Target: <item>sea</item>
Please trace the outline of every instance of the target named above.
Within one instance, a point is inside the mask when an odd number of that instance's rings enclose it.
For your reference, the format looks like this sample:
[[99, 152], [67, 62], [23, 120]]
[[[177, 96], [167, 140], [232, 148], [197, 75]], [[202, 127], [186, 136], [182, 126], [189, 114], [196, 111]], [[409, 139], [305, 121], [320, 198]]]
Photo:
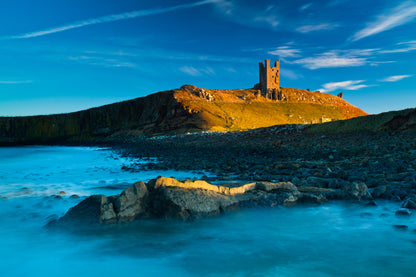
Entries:
[[397, 217], [394, 212], [400, 207], [400, 203], [379, 201], [377, 207], [358, 203], [332, 202], [321, 205], [297, 205], [290, 207], [254, 208], [231, 211], [223, 215], [186, 222], [172, 220], [152, 219], [140, 220], [130, 224], [103, 226], [103, 228], [71, 230], [44, 228], [47, 223], [64, 215], [67, 210], [92, 194], [115, 195], [138, 180], [147, 181], [158, 176], [174, 177], [178, 179], [197, 179], [207, 172], [165, 171], [127, 171], [122, 169], [136, 163], [145, 163], [149, 161], [122, 157], [110, 149], [91, 147], [29, 146], [0, 148], [0, 276], [119, 276], [332, 276], [416, 276], [416, 216]]

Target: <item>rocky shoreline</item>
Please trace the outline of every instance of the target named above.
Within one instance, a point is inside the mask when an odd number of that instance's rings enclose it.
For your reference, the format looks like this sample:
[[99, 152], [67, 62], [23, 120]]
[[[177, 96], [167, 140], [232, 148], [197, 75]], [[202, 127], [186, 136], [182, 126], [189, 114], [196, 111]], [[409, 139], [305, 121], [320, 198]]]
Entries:
[[291, 182], [298, 187], [311, 187], [337, 189], [358, 182], [365, 183], [373, 197], [396, 201], [402, 201], [409, 196], [416, 193], [416, 131], [364, 132], [329, 134], [310, 134], [303, 125], [286, 125], [241, 132], [194, 134], [170, 137], [147, 139], [124, 144], [119, 150], [125, 155], [133, 157], [156, 157], [158, 161], [145, 164], [137, 164], [132, 167], [125, 167], [124, 170], [168, 169], [206, 171], [213, 173], [215, 177], [204, 177], [205, 181], [230, 180], [264, 181], [275, 182]]
[[[82, 214], [90, 214], [87, 218], [96, 223], [123, 222], [139, 218], [171, 218], [190, 219], [218, 214], [231, 209], [252, 206], [292, 205], [299, 202], [320, 203], [330, 200], [346, 200], [363, 201], [372, 205], [379, 199], [401, 202], [402, 209], [397, 211], [397, 215], [411, 215], [411, 209], [416, 209], [416, 137], [414, 131], [362, 132], [336, 134], [310, 133], [307, 127], [296, 125], [285, 125], [240, 132], [214, 133], [205, 133], [153, 138], [136, 137], [116, 138], [121, 144], [113, 144], [113, 147], [127, 156], [138, 158], [156, 158], [158, 162], [139, 163], [123, 167], [126, 171], [138, 171], [152, 169], [169, 169], [203, 171], [212, 173], [212, 177], [203, 176], [204, 181], [182, 182], [167, 178], [158, 178], [147, 183], [139, 182], [119, 195], [110, 197], [96, 196], [88, 198], [72, 209], [59, 222], [83, 219]], [[228, 190], [241, 189], [248, 186], [252, 189], [236, 194], [223, 193]], [[279, 188], [269, 190], [269, 186]], [[216, 188], [219, 192], [208, 188]]]

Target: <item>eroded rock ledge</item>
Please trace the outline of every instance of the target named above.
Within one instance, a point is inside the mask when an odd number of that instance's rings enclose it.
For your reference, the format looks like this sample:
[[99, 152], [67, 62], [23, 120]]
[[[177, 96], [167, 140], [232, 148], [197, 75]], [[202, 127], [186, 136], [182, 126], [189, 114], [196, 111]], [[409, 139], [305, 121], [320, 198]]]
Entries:
[[94, 195], [87, 198], [71, 209], [62, 218], [50, 224], [75, 223], [89, 223], [94, 224], [131, 221], [140, 218], [174, 218], [186, 220], [219, 214], [231, 209], [235, 209], [244, 207], [263, 206], [292, 205], [298, 202], [310, 202], [319, 203], [331, 199], [354, 199], [359, 200], [372, 198], [364, 183], [359, 183], [340, 189], [309, 188], [304, 187], [300, 190], [290, 182], [255, 182], [236, 187], [218, 186], [202, 181], [187, 181], [181, 182], [172, 178], [160, 177], [145, 183], [140, 181], [125, 190], [121, 194], [108, 197], [101, 195]]

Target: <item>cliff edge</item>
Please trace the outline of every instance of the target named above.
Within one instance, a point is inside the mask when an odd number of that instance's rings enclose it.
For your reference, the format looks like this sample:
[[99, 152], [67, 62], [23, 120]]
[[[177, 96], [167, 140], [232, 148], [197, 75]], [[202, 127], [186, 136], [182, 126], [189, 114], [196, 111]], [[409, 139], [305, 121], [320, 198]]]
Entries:
[[366, 115], [363, 111], [349, 104], [341, 98], [328, 94], [289, 88], [281, 88], [282, 99], [278, 101], [266, 99], [255, 89], [217, 90], [203, 89], [190, 85], [185, 85], [178, 89], [155, 93], [147, 96], [77, 112], [72, 113], [38, 116], [16, 117], [0, 117], [0, 145], [27, 144], [82, 143], [98, 142], [123, 136], [179, 134], [188, 132], [244, 130], [283, 124], [309, 124], [350, 118]]

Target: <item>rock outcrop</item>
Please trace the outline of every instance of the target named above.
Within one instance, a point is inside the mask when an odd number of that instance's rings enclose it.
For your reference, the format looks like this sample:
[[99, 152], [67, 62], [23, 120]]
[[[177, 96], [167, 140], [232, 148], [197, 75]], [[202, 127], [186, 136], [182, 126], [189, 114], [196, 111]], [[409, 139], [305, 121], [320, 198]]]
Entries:
[[138, 182], [125, 190], [121, 194], [108, 197], [101, 195], [94, 195], [87, 198], [71, 209], [60, 220], [49, 223], [52, 225], [69, 223], [90, 224], [113, 223], [128, 222], [140, 218], [157, 218], [190, 220], [203, 217], [217, 215], [226, 211], [239, 208], [259, 206], [270, 207], [278, 205], [292, 205], [298, 202], [305, 203], [320, 203], [332, 199], [362, 200], [371, 198], [366, 186], [360, 182], [342, 189], [329, 189], [309, 187], [302, 187], [300, 191], [290, 182], [255, 182], [236, 187], [219, 186], [202, 181], [187, 181], [181, 182], [172, 178], [160, 177], [150, 181], [146, 184], [142, 182]]
[[128, 188], [118, 195], [107, 197], [103, 195], [94, 195], [87, 198], [71, 209], [57, 223], [75, 222], [88, 223], [99, 223], [122, 222], [130, 221], [139, 218], [174, 218], [186, 220], [219, 214], [227, 210], [243, 207], [260, 206], [290, 205], [297, 201], [301, 194], [293, 184], [289, 182], [274, 183], [268, 182], [256, 182], [237, 187], [216, 186], [203, 181], [189, 181], [181, 182], [172, 178], [160, 177], [147, 183], [139, 182]]

